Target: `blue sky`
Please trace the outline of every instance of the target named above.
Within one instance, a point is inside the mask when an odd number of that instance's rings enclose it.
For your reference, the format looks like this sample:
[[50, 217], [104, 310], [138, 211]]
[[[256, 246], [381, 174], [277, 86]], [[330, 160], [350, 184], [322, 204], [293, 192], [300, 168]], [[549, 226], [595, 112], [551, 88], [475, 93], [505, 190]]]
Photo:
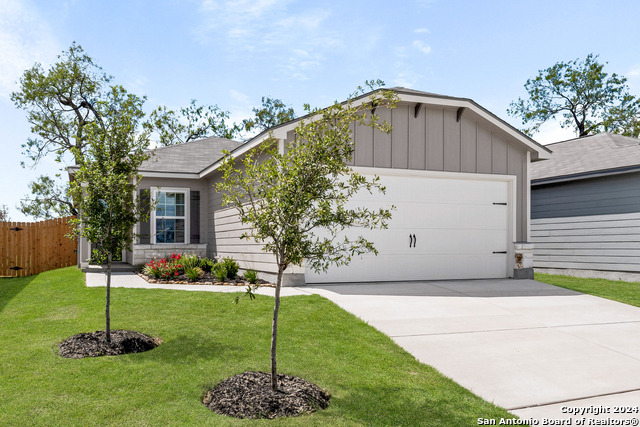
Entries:
[[[640, 95], [640, 24], [640, 1], [618, 1], [563, 0], [539, 1], [350, 0], [342, 1], [235, 0], [115, 1], [0, 0], [0, 133], [2, 176], [0, 183], [0, 203], [8, 206], [13, 221], [29, 220], [15, 208], [28, 192], [27, 183], [40, 174], [54, 174], [59, 166], [49, 159], [32, 168], [21, 169], [21, 145], [30, 135], [24, 112], [15, 108], [9, 98], [22, 72], [38, 61], [46, 67], [74, 40], [127, 90], [148, 97], [147, 110], [161, 104], [178, 109], [194, 98], [203, 104], [215, 104], [228, 111], [236, 122], [251, 115], [251, 108], [258, 105], [262, 96], [277, 97], [301, 112], [304, 102], [319, 107], [345, 97], [367, 79], [383, 79], [388, 86], [399, 86], [472, 99], [518, 128], [521, 123], [505, 114], [510, 102], [525, 94], [523, 86], [527, 78], [534, 77], [539, 69], [594, 53], [608, 63], [606, 70], [627, 76], [633, 95]], [[536, 138], [541, 144], [571, 138], [573, 134], [550, 123]]]

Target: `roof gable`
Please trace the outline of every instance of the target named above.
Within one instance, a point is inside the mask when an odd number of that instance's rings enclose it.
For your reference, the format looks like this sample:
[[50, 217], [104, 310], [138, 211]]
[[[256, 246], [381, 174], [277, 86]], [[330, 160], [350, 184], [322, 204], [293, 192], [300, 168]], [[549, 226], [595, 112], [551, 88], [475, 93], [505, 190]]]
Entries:
[[[527, 151], [531, 152], [531, 157], [533, 161], [549, 158], [552, 152], [509, 124], [470, 99], [452, 97], [398, 87], [390, 88], [399, 95], [399, 102], [405, 102], [431, 104], [462, 109], [469, 109], [510, 136], [525, 147]], [[264, 131], [237, 148], [232, 155], [237, 157], [257, 146], [272, 135], [277, 139], [285, 140], [289, 131], [294, 130], [300, 120], [309, 117], [307, 115], [279, 125]], [[200, 172], [200, 176], [204, 176], [216, 170], [220, 164], [219, 160]], [[361, 95], [353, 100], [355, 104], [366, 103], [371, 94], [382, 89]]]

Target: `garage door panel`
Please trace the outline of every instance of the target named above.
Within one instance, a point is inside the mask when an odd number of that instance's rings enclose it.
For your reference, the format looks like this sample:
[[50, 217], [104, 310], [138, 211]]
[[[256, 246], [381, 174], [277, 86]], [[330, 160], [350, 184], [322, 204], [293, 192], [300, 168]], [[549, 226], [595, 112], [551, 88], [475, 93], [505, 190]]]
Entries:
[[[361, 235], [370, 240], [379, 251], [378, 256], [368, 254], [353, 258], [349, 266], [331, 267], [327, 273], [316, 274], [307, 270], [306, 279], [308, 283], [395, 280], [427, 280], [475, 278], [495, 278], [507, 276], [507, 256], [509, 213], [508, 203], [509, 191], [508, 183], [504, 181], [390, 176], [381, 176], [382, 182], [388, 188], [385, 195], [358, 194], [349, 203], [350, 208], [360, 206], [375, 210], [395, 205], [388, 230], [369, 230], [362, 228], [354, 228], [344, 231], [338, 238], [348, 237], [354, 239]], [[316, 235], [327, 235], [319, 231]]]
[[[392, 210], [392, 217], [389, 223], [389, 228], [403, 227], [408, 228], [453, 228], [476, 229], [504, 229], [508, 216], [507, 206], [488, 203], [472, 205], [464, 203], [452, 204], [441, 204], [414, 202], [400, 204], [394, 201], [396, 209]], [[353, 201], [347, 205], [351, 208], [364, 207], [374, 210], [381, 208], [389, 209], [391, 204], [384, 204], [379, 201], [367, 201], [357, 202]]]

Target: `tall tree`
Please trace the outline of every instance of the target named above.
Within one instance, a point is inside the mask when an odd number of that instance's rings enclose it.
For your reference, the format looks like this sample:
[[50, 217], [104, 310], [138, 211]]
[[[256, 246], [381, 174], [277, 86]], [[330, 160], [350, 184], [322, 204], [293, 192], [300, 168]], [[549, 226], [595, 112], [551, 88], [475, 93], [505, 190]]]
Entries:
[[[79, 164], [87, 150], [86, 128], [96, 122], [97, 118], [93, 105], [104, 96], [103, 90], [112, 78], [104, 73], [84, 51], [81, 46], [73, 42], [69, 49], [58, 56], [58, 61], [46, 70], [38, 63], [24, 72], [20, 80], [20, 90], [12, 93], [11, 98], [16, 106], [27, 111], [27, 118], [31, 126], [32, 137], [22, 146], [26, 157], [36, 165], [44, 156], [53, 155], [57, 162], [62, 163], [66, 155], [70, 154], [75, 165]], [[29, 185], [34, 198], [21, 203], [20, 210], [27, 215], [48, 218], [55, 214], [77, 214], [75, 207], [66, 196], [68, 185], [57, 184], [53, 178], [41, 176]]]
[[560, 62], [544, 70], [540, 70], [538, 76], [527, 80], [525, 88], [529, 95], [528, 99], [519, 98], [510, 104], [509, 115], [520, 117], [523, 125], [531, 125], [523, 130], [530, 135], [538, 131], [541, 125], [549, 120], [560, 116], [560, 126], [573, 128], [580, 137], [600, 132], [613, 132], [637, 137], [640, 130], [640, 99], [629, 94], [629, 89], [626, 83], [627, 79], [614, 73], [609, 76], [604, 70], [604, 64], [599, 63], [597, 55], [589, 54], [584, 61], [575, 60], [567, 62]]
[[163, 146], [167, 146], [184, 143], [194, 140], [214, 136], [229, 139], [234, 139], [239, 135], [240, 127], [235, 124], [228, 124], [229, 112], [221, 109], [216, 105], [212, 106], [198, 106], [193, 99], [188, 107], [181, 108], [178, 113], [163, 106], [156, 108], [150, 115], [146, 128], [151, 131], [156, 131], [158, 135], [158, 143]]
[[[243, 236], [264, 244], [263, 250], [274, 254], [278, 268], [272, 326], [271, 349], [271, 389], [277, 390], [276, 359], [277, 334], [281, 287], [284, 271], [291, 265], [300, 265], [306, 258], [307, 265], [317, 271], [326, 270], [331, 264], [342, 265], [349, 263], [352, 256], [376, 251], [374, 245], [361, 236], [351, 240], [339, 235], [340, 231], [356, 225], [365, 228], [385, 228], [391, 215], [387, 209], [350, 208], [346, 204], [357, 191], [385, 191], [377, 178], [370, 180], [351, 170], [344, 161], [352, 158], [354, 147], [350, 128], [355, 124], [369, 126], [381, 132], [389, 132], [391, 127], [372, 112], [376, 106], [394, 107], [397, 99], [394, 91], [383, 90], [373, 92], [368, 102], [354, 102], [353, 96], [344, 104], [337, 103], [323, 110], [305, 108], [311, 117], [301, 120], [295, 130], [297, 138], [282, 153], [278, 150], [277, 141], [271, 138], [241, 160], [242, 168], [229, 156], [221, 168], [224, 180], [217, 185], [217, 190], [223, 193], [224, 202], [235, 207], [243, 224], [251, 225], [251, 231]], [[313, 232], [320, 229], [325, 237], [317, 237]]]
[[79, 168], [70, 186], [70, 193], [77, 202], [82, 217], [73, 221], [76, 232], [98, 245], [99, 256], [107, 261], [107, 279], [105, 317], [106, 323], [106, 341], [110, 343], [110, 298], [111, 268], [113, 256], [126, 248], [130, 249], [133, 237], [131, 231], [136, 223], [145, 218], [143, 212], [135, 196], [137, 181], [142, 178], [137, 171], [141, 163], [149, 157], [146, 151], [149, 143], [149, 133], [139, 128], [144, 115], [142, 108], [145, 99], [128, 93], [120, 86], [112, 86], [103, 98], [90, 106], [97, 118], [84, 128], [85, 152], [80, 158]]
[[268, 97], [261, 97], [262, 108], [253, 107], [254, 118], [243, 120], [243, 125], [245, 130], [248, 131], [255, 129], [259, 132], [269, 129], [277, 125], [293, 120], [295, 117], [295, 112], [293, 108], [289, 107], [280, 100]]
[[0, 221], [10, 221], [9, 212], [8, 213], [8, 208], [7, 206], [3, 204], [4, 205], [0, 205]]

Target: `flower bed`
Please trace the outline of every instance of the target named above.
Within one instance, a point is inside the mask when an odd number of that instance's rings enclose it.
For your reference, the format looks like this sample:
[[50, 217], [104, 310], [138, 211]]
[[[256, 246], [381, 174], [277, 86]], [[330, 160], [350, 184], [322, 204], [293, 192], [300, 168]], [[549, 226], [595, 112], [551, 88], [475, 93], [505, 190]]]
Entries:
[[230, 258], [220, 258], [212, 261], [206, 258], [199, 258], [194, 255], [173, 253], [169, 260], [163, 258], [159, 260], [153, 260], [144, 265], [141, 270], [136, 272], [141, 277], [150, 283], [185, 284], [209, 285], [244, 286], [260, 286], [275, 287], [275, 285], [258, 278], [256, 272], [250, 270], [246, 272], [244, 277], [237, 277], [239, 265]]

